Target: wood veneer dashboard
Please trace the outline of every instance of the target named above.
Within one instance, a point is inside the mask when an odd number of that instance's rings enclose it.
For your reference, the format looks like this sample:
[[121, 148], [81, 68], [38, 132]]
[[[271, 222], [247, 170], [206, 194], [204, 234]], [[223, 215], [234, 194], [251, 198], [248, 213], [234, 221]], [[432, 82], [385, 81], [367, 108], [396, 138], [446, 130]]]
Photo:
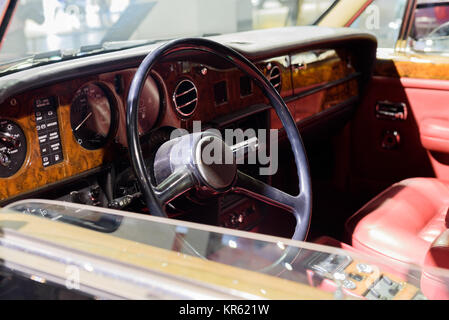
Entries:
[[[121, 69], [114, 66], [114, 70], [91, 75], [80, 76], [16, 94], [6, 98], [0, 106], [0, 119], [11, 121], [20, 127], [26, 140], [26, 155], [23, 164], [17, 172], [8, 177], [0, 178], [0, 202], [8, 199], [34, 191], [40, 188], [72, 178], [111, 162], [119, 155], [126, 155], [126, 138], [125, 113], [127, 92], [138, 64], [133, 67]], [[191, 129], [193, 121], [201, 120], [203, 124], [230, 124], [237, 117], [249, 116], [255, 112], [267, 112], [267, 118], [272, 128], [283, 128], [273, 110], [268, 109], [266, 98], [262, 94], [241, 72], [221, 61], [196, 53], [186, 54], [161, 62], [156, 66], [152, 76], [154, 81], [149, 80], [145, 90], [150, 90], [142, 104], [151, 114], [148, 116], [152, 129], [165, 126]], [[362, 66], [361, 59], [369, 59], [372, 50], [367, 50], [365, 56], [361, 57], [351, 47], [340, 43], [334, 47], [331, 43], [327, 48], [312, 47], [307, 50], [283, 54], [256, 60], [256, 64], [280, 91], [296, 121], [300, 124], [302, 121], [316, 117], [328, 110], [345, 105], [358, 97], [362, 80], [366, 79], [368, 71]], [[80, 88], [89, 84], [96, 84], [106, 91], [116, 118], [114, 132], [105, 145], [95, 150], [90, 150], [80, 145], [75, 136], [71, 121], [71, 107]], [[61, 159], [52, 165], [45, 166], [37, 126], [36, 104], [50, 98], [55, 104], [61, 149]], [[195, 84], [198, 99], [195, 112], [188, 117], [180, 114], [174, 104], [174, 93], [182, 80], [188, 80]]]

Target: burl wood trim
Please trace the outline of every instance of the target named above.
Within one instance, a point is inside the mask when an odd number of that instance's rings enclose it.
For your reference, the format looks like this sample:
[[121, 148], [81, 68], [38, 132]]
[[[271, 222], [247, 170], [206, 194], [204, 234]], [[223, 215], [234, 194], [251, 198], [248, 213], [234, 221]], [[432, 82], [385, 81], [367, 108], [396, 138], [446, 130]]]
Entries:
[[[355, 68], [347, 61], [351, 61], [351, 56], [344, 50], [340, 50], [328, 59], [309, 64], [304, 69], [293, 68], [292, 72], [293, 86], [292, 90], [294, 95], [301, 94], [320, 86], [346, 78], [356, 72]], [[339, 85], [325, 89], [310, 95], [293, 100], [288, 102], [287, 105], [294, 118], [297, 123], [319, 114], [352, 98], [358, 96], [359, 92], [359, 84], [357, 80], [353, 79]], [[271, 113], [271, 118], [272, 128], [279, 129], [283, 127], [279, 119], [274, 110]]]
[[445, 80], [449, 80], [449, 58], [440, 57], [424, 56], [419, 58], [410, 56], [411, 57], [397, 57], [390, 59], [378, 59], [375, 66], [374, 74], [377, 76], [381, 76], [395, 78], [413, 78], [424, 79]]
[[351, 60], [349, 55], [344, 51], [342, 50], [325, 60], [307, 64], [301, 69], [296, 68], [292, 71], [293, 93], [295, 95], [300, 93], [310, 87], [315, 85], [324, 84], [346, 78], [350, 75], [356, 73], [356, 71], [352, 65], [347, 62]]
[[[98, 167], [102, 165], [107, 157], [106, 151], [111, 147], [111, 142], [103, 148], [95, 151], [86, 150], [78, 144], [73, 135], [70, 123], [70, 105], [76, 91], [88, 82], [100, 82], [99, 78], [93, 77], [88, 79], [70, 81], [47, 88], [36, 90], [14, 97], [17, 102], [15, 106], [10, 105], [10, 100], [0, 107], [2, 111], [2, 118], [9, 119], [18, 123], [24, 132], [27, 140], [27, 154], [23, 167], [12, 177], [0, 179], [0, 201], [59, 181]], [[34, 100], [41, 98], [50, 97], [55, 96], [59, 102], [58, 115], [59, 125], [64, 161], [44, 169], [42, 162], [34, 112]], [[106, 82], [102, 84], [108, 86]]]
[[393, 281], [400, 284], [401, 289], [393, 299], [394, 300], [410, 300], [419, 292], [418, 288], [400, 278], [392, 274], [384, 272], [381, 270], [376, 270], [370, 274], [366, 274], [358, 272], [357, 268], [357, 264], [362, 263], [359, 261], [353, 261], [345, 270], [345, 274], [356, 274], [362, 276], [363, 280], [359, 282], [355, 281], [353, 282], [358, 286], [353, 290], [348, 290], [351, 292], [359, 296], [364, 296], [374, 283], [383, 276], [387, 276], [389, 278]]
[[[340, 85], [320, 91], [310, 95], [288, 102], [287, 105], [295, 120], [298, 123], [311, 117], [318, 115], [324, 111], [332, 108], [347, 101], [352, 98], [358, 96], [359, 89], [359, 85], [357, 80], [354, 79]], [[271, 127], [274, 129], [279, 129], [283, 127], [277, 115], [273, 109], [271, 112]]]

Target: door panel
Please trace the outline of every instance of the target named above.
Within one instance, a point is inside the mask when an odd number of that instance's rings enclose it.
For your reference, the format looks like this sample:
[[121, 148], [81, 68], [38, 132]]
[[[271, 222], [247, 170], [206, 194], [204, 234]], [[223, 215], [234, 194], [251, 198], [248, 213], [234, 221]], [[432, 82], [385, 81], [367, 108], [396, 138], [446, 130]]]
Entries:
[[[361, 105], [355, 116], [352, 128], [352, 157], [353, 163], [352, 178], [354, 190], [373, 194], [377, 193], [394, 183], [412, 177], [436, 177], [449, 182], [449, 81], [422, 79], [381, 77], [375, 76], [372, 80]], [[376, 108], [377, 102], [384, 102], [403, 103], [407, 106], [407, 119], [403, 121], [379, 119], [376, 114]], [[388, 149], [383, 143], [388, 134], [396, 133], [396, 147]]]

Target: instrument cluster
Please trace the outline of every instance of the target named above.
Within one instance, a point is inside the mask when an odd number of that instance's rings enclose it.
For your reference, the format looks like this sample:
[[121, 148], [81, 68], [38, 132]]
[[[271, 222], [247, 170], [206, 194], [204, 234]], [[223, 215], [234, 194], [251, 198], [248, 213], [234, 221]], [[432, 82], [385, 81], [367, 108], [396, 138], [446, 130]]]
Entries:
[[[125, 110], [119, 110], [121, 106], [126, 109], [126, 95], [120, 97], [112, 88], [105, 83], [101, 82], [92, 82], [85, 85], [77, 91], [70, 107], [70, 122], [72, 131], [76, 141], [84, 148], [88, 150], [97, 150], [102, 148], [115, 137], [120, 143], [125, 144], [126, 138], [126, 131], [117, 129], [126, 127]], [[149, 77], [142, 91], [139, 107], [138, 117], [139, 133], [143, 135], [149, 132], [155, 125], [159, 115], [161, 100], [158, 87], [155, 81]]]
[[[68, 136], [65, 132], [61, 135], [60, 130], [71, 129], [71, 135], [78, 145], [88, 152], [104, 148], [114, 140], [122, 144], [126, 143], [126, 130], [118, 131], [120, 125], [126, 129], [125, 109], [126, 105], [126, 90], [122, 89], [120, 95], [114, 89], [114, 85], [103, 79], [87, 82], [74, 92], [71, 97], [63, 92], [60, 96], [56, 94], [43, 98], [37, 98], [30, 102], [32, 112], [29, 117], [34, 133], [28, 132], [30, 128], [26, 127], [19, 121], [5, 117], [0, 118], [0, 178], [10, 178], [17, 174], [24, 166], [28, 154], [36, 149], [42, 161], [42, 167], [45, 169], [64, 162], [64, 157], [71, 154], [72, 150], [64, 151], [63, 146], [69, 149], [72, 144], [64, 143]], [[139, 118], [139, 133], [144, 135], [154, 128], [160, 114], [161, 102], [159, 88], [153, 78], [149, 77], [142, 91], [138, 114]], [[36, 135], [38, 141], [33, 141]], [[68, 111], [61, 112], [61, 108]], [[66, 101], [70, 102], [68, 106]]]

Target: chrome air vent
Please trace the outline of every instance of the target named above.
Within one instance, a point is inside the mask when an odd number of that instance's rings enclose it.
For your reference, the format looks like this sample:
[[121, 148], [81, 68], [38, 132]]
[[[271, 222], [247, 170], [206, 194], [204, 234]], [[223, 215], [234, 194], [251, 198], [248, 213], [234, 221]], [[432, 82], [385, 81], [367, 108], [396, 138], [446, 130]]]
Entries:
[[281, 91], [281, 71], [279, 67], [277, 66], [273, 66], [269, 72], [268, 79], [275, 89], [279, 92]]
[[181, 115], [185, 117], [192, 115], [195, 111], [197, 106], [198, 100], [198, 93], [197, 89], [195, 85], [192, 81], [188, 80], [182, 80], [177, 86], [175, 90], [173, 95], [173, 99], [177, 112]]

